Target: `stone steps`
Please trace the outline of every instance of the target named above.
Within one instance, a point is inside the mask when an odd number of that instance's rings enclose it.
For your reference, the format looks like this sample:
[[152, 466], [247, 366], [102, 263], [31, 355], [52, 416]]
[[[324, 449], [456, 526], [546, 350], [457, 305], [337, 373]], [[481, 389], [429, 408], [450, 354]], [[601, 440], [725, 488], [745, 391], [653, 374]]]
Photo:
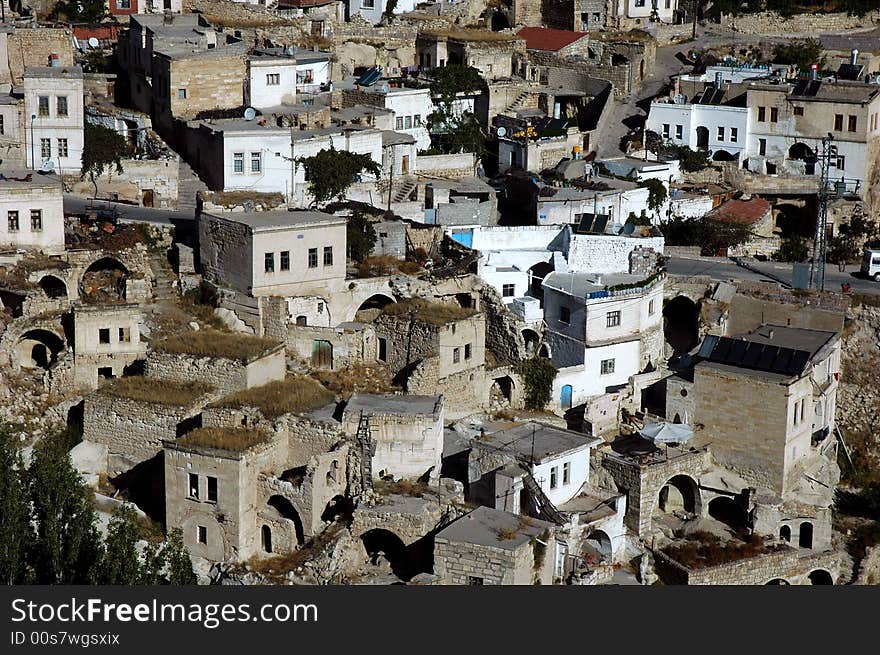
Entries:
[[204, 184], [188, 164], [181, 159], [180, 164], [178, 186], [178, 211], [195, 212], [196, 206], [196, 196], [199, 191], [208, 191], [208, 187]]

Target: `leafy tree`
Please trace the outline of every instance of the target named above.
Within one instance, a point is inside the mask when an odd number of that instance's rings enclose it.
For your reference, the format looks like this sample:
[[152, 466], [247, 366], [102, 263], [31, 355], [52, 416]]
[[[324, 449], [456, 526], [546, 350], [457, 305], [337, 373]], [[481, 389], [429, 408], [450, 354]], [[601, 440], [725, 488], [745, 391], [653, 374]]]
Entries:
[[30, 557], [36, 584], [92, 584], [97, 577], [102, 555], [101, 541], [96, 525], [97, 518], [92, 504], [91, 491], [84, 485], [72, 464], [64, 439], [57, 434], [47, 436], [37, 444], [27, 476], [33, 511], [35, 534]]
[[799, 235], [793, 234], [782, 240], [780, 247], [773, 255], [773, 259], [777, 261], [790, 262], [804, 262], [810, 257], [809, 246], [807, 240]]
[[693, 150], [688, 146], [670, 144], [666, 146], [665, 151], [668, 156], [679, 160], [681, 169], [688, 172], [694, 172], [702, 170], [706, 168], [710, 165], [710, 152], [701, 150]]
[[471, 112], [463, 110], [458, 102], [459, 94], [469, 94], [478, 92], [483, 88], [484, 82], [478, 70], [469, 66], [451, 65], [432, 69], [429, 75], [431, 79], [430, 88], [434, 100], [435, 110], [428, 118], [429, 127], [437, 134], [437, 141], [443, 151], [448, 153], [467, 152], [479, 154], [483, 152], [486, 137], [477, 119]]
[[743, 244], [751, 238], [751, 232], [748, 227], [740, 224], [722, 221], [705, 216], [698, 219], [688, 219], [676, 218], [665, 223], [663, 229], [666, 244], [674, 246], [699, 246], [703, 254], [712, 255], [720, 251]]
[[64, 0], [55, 6], [53, 13], [57, 17], [64, 17], [67, 22], [76, 23], [95, 23], [99, 22], [107, 15], [106, 4], [105, 0]]
[[95, 198], [98, 193], [97, 179], [106, 171], [112, 174], [113, 169], [117, 173], [123, 173], [121, 159], [127, 154], [127, 145], [125, 139], [117, 132], [102, 125], [85, 122], [84, 127], [84, 146], [82, 156], [81, 178], [88, 175], [95, 189]]
[[536, 357], [518, 363], [515, 370], [523, 380], [525, 391], [524, 401], [527, 408], [537, 410], [543, 409], [551, 399], [553, 382], [558, 372], [549, 359], [542, 357]]
[[359, 175], [366, 172], [379, 177], [382, 169], [372, 159], [369, 154], [364, 154], [345, 151], [339, 151], [332, 149], [323, 149], [313, 156], [298, 158], [296, 162], [304, 167], [309, 185], [309, 191], [313, 197], [316, 205], [328, 202], [333, 199], [343, 200], [349, 187], [357, 181]]
[[649, 192], [648, 199], [648, 207], [656, 216], [667, 200], [667, 190], [664, 184], [659, 179], [648, 179], [639, 183], [639, 186], [647, 188]]
[[33, 541], [26, 484], [23, 478], [23, 463], [14, 436], [6, 429], [0, 429], [0, 584], [9, 585], [26, 583], [29, 577], [26, 546]]
[[827, 256], [829, 261], [836, 263], [846, 263], [858, 258], [860, 252], [858, 247], [852, 239], [842, 235], [838, 235], [830, 239], [828, 243]]
[[137, 545], [139, 534], [135, 511], [130, 505], [122, 504], [114, 513], [108, 527], [108, 532], [105, 542], [105, 552], [100, 568], [99, 583], [110, 585], [130, 585], [137, 584], [141, 579], [141, 563], [138, 556]]
[[349, 252], [349, 257], [354, 261], [360, 263], [364, 262], [369, 255], [375, 245], [377, 238], [376, 232], [373, 223], [365, 213], [360, 211], [356, 211], [348, 218], [347, 225], [347, 241]]
[[164, 549], [164, 557], [167, 563], [167, 582], [172, 585], [193, 585], [197, 583], [197, 578], [193, 570], [190, 556], [183, 543], [183, 534], [180, 528], [176, 528], [171, 531]]
[[773, 49], [773, 63], [793, 65], [802, 71], [809, 71], [813, 63], [818, 64], [820, 70], [824, 68], [827, 60], [821, 43], [815, 38], [800, 39], [778, 44]]
[[388, 0], [383, 16], [386, 18], [389, 18], [393, 16], [399, 0]]

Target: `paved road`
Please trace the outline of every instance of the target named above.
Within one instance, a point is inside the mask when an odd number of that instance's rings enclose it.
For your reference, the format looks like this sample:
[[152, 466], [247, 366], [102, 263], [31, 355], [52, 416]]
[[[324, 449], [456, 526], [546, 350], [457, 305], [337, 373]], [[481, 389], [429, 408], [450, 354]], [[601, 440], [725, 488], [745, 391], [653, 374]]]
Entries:
[[[683, 258], [675, 257], [667, 261], [667, 270], [670, 274], [690, 276], [705, 275], [720, 281], [729, 280], [780, 281], [790, 285], [792, 277], [792, 264], [769, 262], [749, 262], [750, 270], [740, 266], [730, 259], [724, 258]], [[826, 266], [826, 284], [824, 288], [828, 291], [839, 292], [843, 283], [849, 283], [854, 291], [861, 293], [880, 294], [880, 284], [857, 276], [858, 266], [848, 266], [846, 271], [841, 273], [836, 265]]]
[[[182, 222], [194, 222], [194, 214], [190, 212], [184, 212], [172, 210], [148, 208], [130, 205], [123, 203], [110, 203], [103, 201], [97, 201], [102, 208], [108, 204], [117, 206], [119, 219], [125, 222], [140, 222], [171, 225], [177, 225]], [[64, 211], [73, 213], [82, 212], [88, 205], [90, 199], [68, 194], [64, 194]]]

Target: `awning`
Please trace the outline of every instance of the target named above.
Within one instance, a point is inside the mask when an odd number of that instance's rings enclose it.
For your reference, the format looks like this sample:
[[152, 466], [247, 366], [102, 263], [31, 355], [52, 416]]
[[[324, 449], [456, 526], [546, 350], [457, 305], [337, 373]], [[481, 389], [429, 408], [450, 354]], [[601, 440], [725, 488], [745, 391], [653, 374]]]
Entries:
[[691, 439], [693, 435], [693, 429], [686, 425], [664, 422], [660, 423], [654, 423], [645, 425], [639, 433], [644, 437], [650, 439], [656, 443], [682, 443]]

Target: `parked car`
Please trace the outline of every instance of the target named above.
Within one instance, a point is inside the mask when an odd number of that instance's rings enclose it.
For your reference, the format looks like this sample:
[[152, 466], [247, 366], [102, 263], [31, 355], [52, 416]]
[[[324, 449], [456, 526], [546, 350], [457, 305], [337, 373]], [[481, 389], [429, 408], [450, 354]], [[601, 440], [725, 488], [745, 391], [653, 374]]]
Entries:
[[880, 282], [880, 250], [874, 249], [866, 249], [864, 252], [861, 267], [861, 272], [865, 277], [872, 278], [875, 282]]

